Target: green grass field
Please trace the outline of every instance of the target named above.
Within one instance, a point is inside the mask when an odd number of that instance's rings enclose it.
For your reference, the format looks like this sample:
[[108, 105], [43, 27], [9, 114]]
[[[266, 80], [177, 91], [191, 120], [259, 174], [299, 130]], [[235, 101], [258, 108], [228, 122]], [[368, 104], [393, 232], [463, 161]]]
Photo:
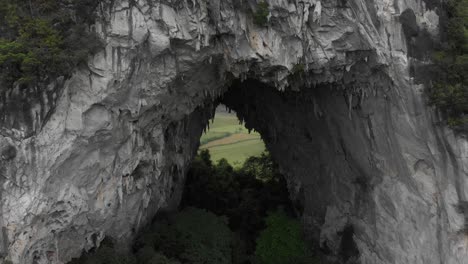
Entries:
[[265, 146], [259, 134], [259, 133], [253, 131], [249, 134], [248, 130], [243, 125], [239, 124], [239, 121], [235, 114], [231, 114], [224, 112], [217, 112], [213, 123], [211, 123], [208, 131], [200, 138], [201, 145], [200, 149], [209, 149], [213, 161], [216, 162], [222, 158], [227, 159], [230, 164], [236, 167], [241, 166], [248, 157], [260, 155], [265, 150]]

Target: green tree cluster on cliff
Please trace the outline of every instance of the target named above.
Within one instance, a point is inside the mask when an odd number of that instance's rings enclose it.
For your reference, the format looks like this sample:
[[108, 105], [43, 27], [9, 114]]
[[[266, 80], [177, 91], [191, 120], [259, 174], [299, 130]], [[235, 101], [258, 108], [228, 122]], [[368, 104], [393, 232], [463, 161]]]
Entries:
[[40, 82], [47, 83], [50, 79], [69, 75], [76, 66], [86, 61], [89, 55], [94, 53], [101, 48], [102, 44], [97, 35], [89, 31], [89, 26], [94, 20], [94, 11], [100, 1], [94, 0], [0, 0], [0, 86], [4, 89], [11, 87], [15, 83], [27, 85]]
[[447, 4], [447, 14], [448, 18], [447, 31], [447, 40], [443, 45], [442, 50], [436, 53], [435, 60], [439, 67], [439, 75], [429, 94], [431, 104], [438, 107], [448, 116], [448, 124], [453, 127], [459, 126], [468, 123], [468, 0], [449, 0]]
[[256, 10], [254, 13], [254, 23], [260, 26], [266, 26], [268, 22], [268, 18], [269, 12], [268, 7], [269, 7], [268, 3], [264, 1], [260, 1], [257, 5]]

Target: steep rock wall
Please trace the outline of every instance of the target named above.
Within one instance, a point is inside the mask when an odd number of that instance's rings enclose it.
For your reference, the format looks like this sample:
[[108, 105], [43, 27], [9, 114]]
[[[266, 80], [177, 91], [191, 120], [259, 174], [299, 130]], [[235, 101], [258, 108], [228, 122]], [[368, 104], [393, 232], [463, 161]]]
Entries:
[[235, 110], [248, 127], [260, 131], [272, 155], [287, 176], [290, 192], [303, 213], [303, 222], [310, 237], [326, 255], [330, 263], [429, 263], [462, 263], [467, 260], [463, 216], [457, 209], [458, 202], [464, 201], [464, 187], [466, 174], [466, 140], [456, 138], [451, 132], [435, 125], [432, 115], [421, 110], [425, 108], [425, 103], [421, 98], [421, 90], [408, 87], [402, 90], [397, 88], [378, 92], [363, 100], [358, 99], [349, 100], [346, 92], [331, 85], [319, 86], [312, 90], [280, 93], [271, 88], [253, 81], [238, 84], [226, 94], [223, 103]]
[[159, 210], [172, 208], [177, 204], [186, 169], [198, 145], [198, 139], [214, 108], [213, 102], [231, 87], [224, 100], [264, 136], [268, 146], [288, 177], [290, 190], [297, 200], [303, 202], [305, 227], [332, 261], [358, 261], [366, 263], [463, 263], [467, 259], [463, 213], [455, 207], [466, 200], [465, 178], [467, 173], [468, 144], [465, 138], [437, 125], [437, 118], [425, 105], [421, 75], [426, 65], [430, 46], [438, 31], [437, 1], [367, 0], [337, 1], [268, 1], [270, 14], [267, 27], [256, 25], [252, 20], [258, 6], [255, 1], [222, 1], [212, 0], [184, 1], [104, 1], [98, 8], [99, 22], [93, 27], [107, 43], [105, 50], [90, 59], [88, 69], [78, 69], [70, 79], [58, 81], [42, 92], [13, 90], [2, 97], [0, 127], [1, 216], [0, 253], [15, 263], [64, 263], [81, 252], [97, 245], [106, 234], [125, 242]]

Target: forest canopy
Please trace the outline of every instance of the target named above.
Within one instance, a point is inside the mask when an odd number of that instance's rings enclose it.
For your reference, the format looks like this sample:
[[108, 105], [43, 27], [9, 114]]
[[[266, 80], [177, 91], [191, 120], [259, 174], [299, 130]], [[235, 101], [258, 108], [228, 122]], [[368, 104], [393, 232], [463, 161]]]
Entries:
[[447, 29], [447, 39], [440, 51], [436, 52], [435, 57], [435, 61], [438, 66], [438, 71], [439, 75], [429, 93], [430, 103], [438, 107], [448, 118], [448, 125], [455, 127], [468, 123], [468, 78], [467, 80], [468, 72], [468, 0], [449, 0], [446, 9], [448, 18]]
[[92, 0], [0, 0], [0, 88], [7, 89], [18, 83], [26, 87], [30, 84], [45, 83], [57, 77], [69, 75], [76, 66], [86, 63], [89, 55], [97, 52], [103, 45], [98, 36], [89, 30], [89, 25], [93, 23], [95, 18], [94, 12], [100, 1]]
[[181, 205], [179, 212], [163, 212], [157, 215], [153, 222], [139, 233], [130, 252], [120, 252], [111, 238], [104, 239], [99, 248], [94, 249], [68, 264], [252, 264], [311, 264], [320, 263], [319, 259], [303, 237], [301, 225], [290, 200], [287, 185], [276, 164], [268, 153], [248, 158], [243, 167], [235, 168], [224, 158], [213, 164], [208, 150], [202, 150], [196, 157], [188, 173]]

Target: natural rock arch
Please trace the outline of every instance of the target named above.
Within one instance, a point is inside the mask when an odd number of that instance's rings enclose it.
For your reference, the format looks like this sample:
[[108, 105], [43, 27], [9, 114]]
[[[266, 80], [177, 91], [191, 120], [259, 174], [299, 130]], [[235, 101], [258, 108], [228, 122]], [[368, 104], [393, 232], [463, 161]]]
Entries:
[[[438, 117], [425, 104], [424, 87], [412, 78], [410, 71], [416, 75], [424, 56], [412, 57], [419, 28], [425, 28], [424, 38], [436, 38], [438, 22], [434, 1], [398, 1], [391, 3], [382, 0], [328, 1], [311, 0], [294, 2], [268, 1], [270, 17], [267, 26], [255, 25], [252, 18], [256, 3], [235, 1], [170, 1], [164, 2], [119, 0], [101, 3], [96, 31], [105, 39], [106, 49], [89, 60], [89, 69], [78, 69], [69, 80], [59, 79], [44, 90], [21, 90], [17, 88], [3, 93], [1, 100], [0, 129], [1, 214], [0, 252], [15, 263], [62, 263], [99, 243], [105, 234], [123, 240], [131, 236], [159, 210], [176, 206], [185, 173], [198, 146], [198, 140], [219, 98], [237, 112], [248, 126], [261, 132], [273, 156], [281, 165], [295, 198], [304, 201], [304, 223], [309, 233], [330, 256], [342, 253], [341, 260], [352, 259], [355, 245], [361, 263], [463, 263], [467, 256], [465, 236], [459, 232], [464, 226], [464, 214], [455, 205], [466, 202], [467, 139], [437, 124]], [[408, 19], [400, 21], [400, 14], [409, 9]], [[403, 24], [411, 28], [411, 36], [405, 36]]]
[[[375, 154], [390, 155], [398, 146], [398, 142], [389, 131], [393, 131], [398, 120], [393, 119], [389, 104], [393, 101], [389, 97], [396, 96], [390, 89], [388, 92], [378, 91], [369, 100], [358, 97], [350, 99], [349, 91], [336, 84], [319, 85], [315, 87], [298, 91], [289, 90], [281, 92], [256, 80], [236, 81], [224, 96], [221, 102], [236, 112], [247, 128], [259, 131], [273, 157], [279, 164], [288, 181], [291, 199], [303, 205], [302, 219], [309, 238], [316, 243], [320, 250], [329, 256], [329, 260], [344, 262], [358, 259], [369, 252], [358, 252], [356, 244], [365, 249], [377, 247], [398, 248], [389, 238], [381, 235], [375, 226], [379, 224], [379, 217], [389, 217], [398, 219], [399, 209], [402, 205], [392, 200], [391, 195], [379, 187], [385, 180], [384, 175], [394, 168], [404, 175], [410, 173], [399, 167], [402, 161], [398, 158], [387, 160], [385, 165]], [[396, 263], [403, 261], [388, 255], [389, 259], [373, 259], [372, 261]], [[393, 225], [385, 227], [397, 234], [399, 227], [398, 220]], [[386, 138], [386, 143], [379, 142], [379, 138]], [[423, 219], [429, 216], [419, 215]], [[424, 234], [428, 230], [420, 230]], [[403, 193], [407, 190], [398, 190]], [[371, 233], [373, 238], [369, 240]]]

